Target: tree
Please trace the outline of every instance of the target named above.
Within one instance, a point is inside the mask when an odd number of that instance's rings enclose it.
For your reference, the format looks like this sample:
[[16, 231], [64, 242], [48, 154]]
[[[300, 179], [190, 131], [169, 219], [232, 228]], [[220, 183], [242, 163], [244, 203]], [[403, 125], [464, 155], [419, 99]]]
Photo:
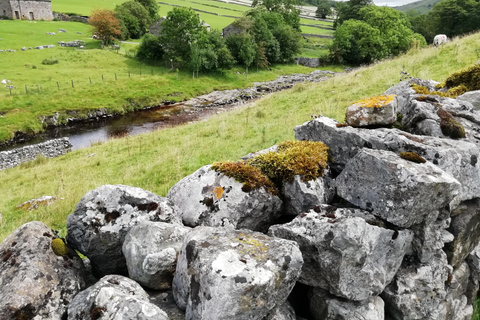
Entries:
[[164, 46], [167, 58], [171, 60], [188, 62], [190, 59], [190, 46], [199, 38], [200, 34], [206, 32], [201, 25], [200, 19], [192, 9], [183, 7], [179, 8], [175, 7], [172, 11], [169, 12], [166, 18], [162, 23], [162, 28], [160, 34], [160, 39]]
[[332, 14], [332, 9], [331, 11], [332, 4], [330, 0], [319, 0], [318, 3], [316, 12], [316, 16], [319, 18], [325, 19], [327, 16]]
[[143, 61], [147, 60], [154, 61], [160, 61], [163, 57], [165, 52], [164, 51], [159, 38], [151, 34], [148, 33], [144, 35], [138, 48], [136, 56], [139, 59]]
[[130, 0], [116, 6], [115, 11], [115, 16], [122, 21], [122, 38], [125, 39], [132, 38], [137, 39], [146, 33], [148, 29], [153, 22], [149, 15], [149, 13], [145, 7], [139, 2], [134, 0]]
[[364, 7], [373, 4], [373, 0], [351, 0], [346, 2], [338, 2], [336, 5], [337, 17], [334, 23], [334, 27], [336, 28], [341, 25], [345, 21], [352, 19], [361, 20], [361, 16], [359, 15], [359, 11]]
[[135, 0], [137, 1], [148, 11], [150, 19], [153, 22], [157, 21], [160, 17], [158, 13], [159, 9], [159, 5], [158, 5], [157, 1], [153, 0]]
[[301, 53], [301, 48], [300, 35], [297, 31], [286, 25], [282, 25], [284, 26], [279, 26], [273, 30], [273, 34], [278, 42], [280, 47], [280, 62], [290, 62], [295, 54]]
[[121, 24], [119, 20], [114, 16], [114, 12], [110, 10], [106, 9], [97, 9], [93, 10], [88, 21], [92, 28], [92, 33], [97, 35], [101, 41], [103, 45], [108, 45], [113, 43], [121, 34]]
[[257, 45], [254, 41], [253, 37], [245, 32], [243, 33], [231, 35], [226, 39], [227, 45], [234, 57], [237, 62], [244, 64], [246, 67], [246, 72], [248, 75], [248, 67], [252, 64], [255, 59], [257, 52]]
[[289, 25], [295, 29], [300, 32], [301, 31], [300, 24], [300, 19], [299, 15], [301, 11], [294, 6], [298, 5], [298, 0], [253, 0], [252, 5], [253, 8], [260, 7], [264, 7], [267, 11], [271, 12], [278, 13], [283, 17], [285, 22]]

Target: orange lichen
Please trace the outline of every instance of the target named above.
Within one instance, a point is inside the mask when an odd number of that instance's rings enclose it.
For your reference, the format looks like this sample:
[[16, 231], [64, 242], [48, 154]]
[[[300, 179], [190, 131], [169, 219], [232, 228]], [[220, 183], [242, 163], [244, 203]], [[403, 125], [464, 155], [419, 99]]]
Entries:
[[353, 103], [360, 107], [375, 108], [379, 108], [384, 106], [393, 101], [396, 95], [383, 95], [381, 96], [377, 96], [366, 98], [355, 102]]
[[224, 191], [223, 187], [219, 186], [220, 187], [216, 187], [213, 192], [215, 196], [216, 199], [220, 199], [222, 196]]

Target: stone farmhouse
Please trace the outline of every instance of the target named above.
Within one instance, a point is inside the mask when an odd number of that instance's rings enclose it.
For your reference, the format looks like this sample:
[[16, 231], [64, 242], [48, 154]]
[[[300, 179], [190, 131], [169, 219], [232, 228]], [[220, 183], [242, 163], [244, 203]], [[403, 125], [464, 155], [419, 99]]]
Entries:
[[14, 19], [37, 20], [53, 20], [53, 15], [51, 5], [51, 0], [0, 0], [0, 16], [9, 17]]

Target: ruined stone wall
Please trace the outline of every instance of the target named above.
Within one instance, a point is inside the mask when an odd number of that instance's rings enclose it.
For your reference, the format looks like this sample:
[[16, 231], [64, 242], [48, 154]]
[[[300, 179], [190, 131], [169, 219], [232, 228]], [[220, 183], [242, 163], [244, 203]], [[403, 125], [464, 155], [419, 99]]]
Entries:
[[5, 6], [9, 6], [11, 8], [9, 12], [5, 9], [0, 8], [0, 12], [3, 16], [3, 10], [6, 10], [6, 15], [11, 17], [15, 19], [36, 20], [53, 20], [53, 15], [51, 5], [51, 1], [42, 1], [36, 0], [30, 1], [13, 0], [5, 2]]
[[61, 138], [52, 140], [38, 144], [15, 149], [7, 151], [0, 152], [0, 170], [11, 168], [19, 165], [22, 163], [33, 160], [39, 155], [46, 157], [51, 158], [66, 154], [67, 152], [71, 151], [72, 146], [70, 142], [69, 138]]
[[296, 57], [295, 59], [297, 64], [299, 64], [305, 66], [314, 68], [322, 65], [320, 59], [318, 58], [297, 57]]
[[6, 0], [0, 0], [0, 16], [11, 17], [12, 15], [12, 11], [10, 3], [10, 1]]

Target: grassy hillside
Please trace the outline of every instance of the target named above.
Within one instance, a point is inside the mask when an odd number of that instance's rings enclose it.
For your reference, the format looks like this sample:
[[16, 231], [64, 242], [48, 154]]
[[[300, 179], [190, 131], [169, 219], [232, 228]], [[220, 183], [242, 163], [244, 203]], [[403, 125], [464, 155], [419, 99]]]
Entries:
[[430, 11], [435, 4], [441, 1], [442, 0], [420, 0], [422, 1], [418, 1], [407, 4], [402, 6], [394, 7], [394, 9], [404, 12], [406, 12], [409, 10], [416, 10], [421, 14], [428, 13], [426, 12]]
[[[202, 79], [193, 79], [190, 72], [182, 70], [178, 73], [162, 65], [150, 66], [127, 56], [132, 45], [124, 44], [120, 52], [98, 49], [98, 41], [90, 39], [89, 25], [75, 22], [15, 21], [0, 21], [0, 33], [2, 37], [0, 49], [16, 49], [16, 52], [0, 52], [0, 61], [9, 61], [1, 64], [0, 79], [8, 79], [14, 87], [13, 92], [1, 85], [0, 90], [0, 141], [12, 138], [14, 131], [37, 132], [43, 128], [38, 117], [52, 115], [56, 112], [65, 113], [70, 110], [80, 110], [85, 113], [90, 109], [107, 108], [113, 112], [122, 112], [135, 108], [159, 104], [166, 100], [179, 101], [212, 91], [251, 86], [254, 81], [266, 81], [274, 79], [277, 75], [296, 72], [308, 72], [312, 69], [295, 65], [272, 66], [272, 71], [263, 70], [258, 72], [252, 67], [248, 78], [242, 75], [237, 75], [236, 71], [244, 69], [236, 69], [204, 75]], [[68, 41], [76, 39], [84, 40], [87, 48], [81, 49], [57, 46], [49, 49], [20, 51], [21, 47], [33, 47], [40, 45], [56, 44], [60, 41]], [[42, 64], [43, 59], [58, 60], [58, 64], [48, 65]], [[69, 33], [57, 33], [60, 28], [67, 29]], [[56, 32], [54, 36], [45, 33]], [[176, 91], [176, 96], [170, 95]]]
[[[442, 81], [450, 74], [472, 64], [477, 60], [475, 49], [480, 47], [480, 38], [477, 33], [459, 40], [455, 40], [438, 49], [430, 48], [408, 53], [396, 59], [383, 61], [370, 67], [361, 68], [346, 74], [339, 75], [323, 83], [298, 85], [290, 90], [270, 95], [256, 102], [227, 113], [219, 114], [207, 120], [151, 133], [107, 142], [90, 148], [76, 151], [55, 159], [42, 159], [0, 172], [0, 211], [3, 217], [0, 227], [0, 240], [24, 222], [40, 219], [55, 229], [64, 229], [67, 215], [73, 212], [76, 204], [86, 192], [105, 184], [123, 184], [140, 187], [164, 196], [172, 185], [201, 166], [215, 161], [234, 160], [250, 152], [268, 147], [280, 141], [294, 138], [293, 127], [309, 120], [311, 114], [321, 114], [343, 121], [345, 108], [352, 102], [358, 99], [379, 94], [399, 81], [400, 72], [404, 70], [417, 77]], [[63, 198], [52, 205], [28, 212], [14, 209], [23, 202], [44, 195], [54, 195]]]

